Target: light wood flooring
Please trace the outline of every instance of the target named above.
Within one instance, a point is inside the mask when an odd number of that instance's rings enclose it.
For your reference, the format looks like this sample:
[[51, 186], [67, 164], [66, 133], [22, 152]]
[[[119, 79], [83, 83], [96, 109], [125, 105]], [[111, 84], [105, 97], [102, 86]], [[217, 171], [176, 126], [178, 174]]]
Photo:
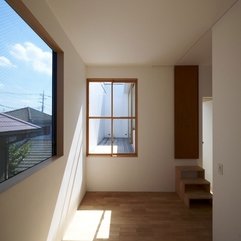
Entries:
[[[120, 153], [133, 153], [134, 151], [132, 145], [130, 143], [128, 138], [114, 138], [113, 141], [113, 152], [117, 154]], [[111, 138], [103, 138], [103, 140], [97, 145], [106, 146], [110, 146], [111, 144]]]
[[[109, 241], [196, 241], [212, 241], [212, 207], [208, 205], [194, 205], [191, 209], [187, 208], [179, 198], [176, 193], [130, 193], [96, 192], [87, 192], [79, 207], [78, 211], [97, 210], [109, 211], [109, 227], [108, 236], [104, 238]], [[99, 224], [97, 229], [91, 240], [101, 240], [97, 234], [101, 224]], [[103, 214], [100, 220], [104, 218]]]

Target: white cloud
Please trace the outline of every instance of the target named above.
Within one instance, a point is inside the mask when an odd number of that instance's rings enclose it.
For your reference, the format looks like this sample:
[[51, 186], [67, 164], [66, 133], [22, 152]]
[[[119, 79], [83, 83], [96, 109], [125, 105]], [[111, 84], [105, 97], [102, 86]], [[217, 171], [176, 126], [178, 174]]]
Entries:
[[0, 82], [0, 89], [3, 89], [5, 85]]
[[0, 66], [2, 67], [6, 67], [11, 68], [12, 67], [16, 67], [9, 59], [3, 56], [0, 56]]
[[14, 57], [20, 60], [30, 63], [35, 71], [36, 71], [50, 75], [51, 75], [52, 71], [52, 56], [51, 52], [44, 51], [40, 48], [38, 47], [34, 44], [30, 42], [25, 42], [24, 44], [20, 44], [18, 43], [13, 46], [10, 52]]

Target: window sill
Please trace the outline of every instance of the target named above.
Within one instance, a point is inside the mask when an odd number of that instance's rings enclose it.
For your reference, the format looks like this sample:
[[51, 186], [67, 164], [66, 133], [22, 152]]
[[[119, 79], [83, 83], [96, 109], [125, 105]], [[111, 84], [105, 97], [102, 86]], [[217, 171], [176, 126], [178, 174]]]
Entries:
[[0, 193], [1, 193], [9, 189], [15, 185], [21, 182], [25, 179], [29, 177], [35, 173], [46, 167], [56, 160], [60, 158], [60, 156], [54, 156], [24, 171], [12, 177], [7, 180], [3, 181], [5, 182], [0, 183]]

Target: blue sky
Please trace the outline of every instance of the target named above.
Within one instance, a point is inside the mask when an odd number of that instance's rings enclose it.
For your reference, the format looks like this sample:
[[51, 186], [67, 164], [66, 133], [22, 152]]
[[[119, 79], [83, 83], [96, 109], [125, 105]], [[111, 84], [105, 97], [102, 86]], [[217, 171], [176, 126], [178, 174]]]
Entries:
[[44, 91], [44, 112], [50, 114], [51, 114], [52, 79], [52, 51], [48, 46], [8, 5], [4, 0], [0, 0], [0, 112], [3, 112], [25, 107], [31, 107], [35, 109], [41, 110], [42, 104], [42, 97]]

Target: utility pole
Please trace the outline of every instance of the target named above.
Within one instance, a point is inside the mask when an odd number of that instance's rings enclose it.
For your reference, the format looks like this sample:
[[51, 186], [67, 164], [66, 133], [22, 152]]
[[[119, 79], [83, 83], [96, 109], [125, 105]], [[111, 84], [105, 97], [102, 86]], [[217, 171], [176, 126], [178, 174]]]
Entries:
[[41, 111], [44, 112], [44, 105], [45, 99], [45, 95], [44, 90], [42, 94], [41, 93], [42, 96], [41, 105], [42, 103], [41, 107]]

